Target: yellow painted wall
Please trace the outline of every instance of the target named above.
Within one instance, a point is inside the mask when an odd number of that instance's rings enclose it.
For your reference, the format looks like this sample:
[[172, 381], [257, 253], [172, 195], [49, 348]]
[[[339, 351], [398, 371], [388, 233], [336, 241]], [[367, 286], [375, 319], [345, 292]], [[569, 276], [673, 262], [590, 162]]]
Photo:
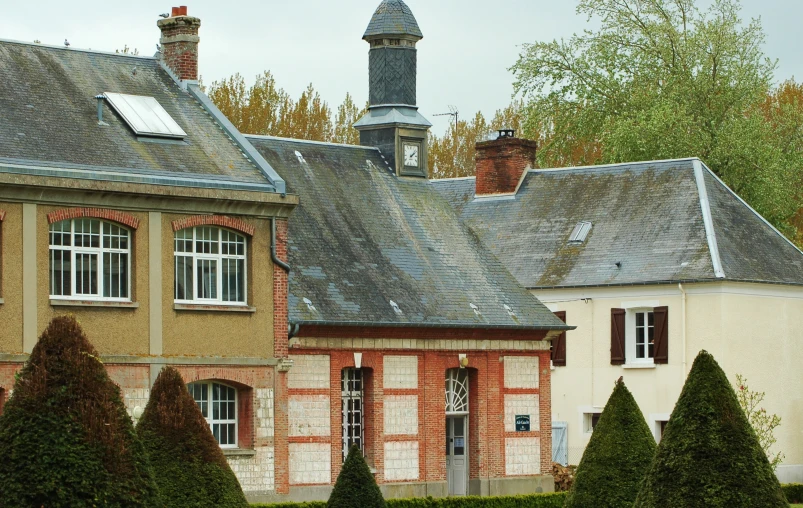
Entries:
[[23, 353], [22, 302], [22, 204], [0, 202], [0, 209], [6, 212], [5, 220], [0, 225], [0, 297], [4, 302], [0, 307], [0, 352], [9, 353]]
[[[734, 384], [736, 372], [747, 376], [751, 389], [766, 392], [766, 410], [782, 416], [783, 424], [776, 431], [777, 449], [786, 453], [785, 466], [793, 468], [799, 465], [803, 473], [803, 354], [803, 289], [769, 285], [722, 283], [684, 285], [686, 292], [686, 364], [683, 363], [683, 317], [681, 292], [677, 286], [663, 286], [536, 291], [536, 295], [554, 311], [566, 310], [568, 324], [579, 326], [576, 331], [567, 332], [567, 366], [552, 370], [552, 401], [553, 421], [568, 421], [570, 462], [577, 463], [590, 437], [584, 429], [582, 412], [604, 407], [615, 380], [622, 376], [654, 431], [650, 416], [671, 412], [696, 355], [702, 348], [711, 352]], [[637, 301], [654, 301], [659, 305], [669, 307], [669, 364], [649, 369], [633, 369], [610, 365], [611, 308], [618, 308]]]
[[147, 355], [149, 351], [149, 316], [148, 267], [148, 213], [131, 213], [140, 220], [139, 229], [132, 231], [132, 301], [139, 303], [139, 308], [131, 309], [92, 307], [60, 307], [51, 306], [49, 296], [49, 226], [46, 214], [64, 207], [37, 206], [37, 266], [38, 336], [42, 332], [53, 317], [68, 314], [75, 315], [89, 339], [102, 355]]
[[163, 350], [165, 356], [185, 356], [190, 355], [259, 357], [268, 358], [273, 356], [273, 267], [270, 257], [270, 221], [250, 219], [245, 220], [256, 226], [254, 237], [248, 239], [248, 304], [257, 310], [253, 313], [174, 310], [174, 234], [171, 222], [187, 216], [181, 215], [163, 214], [162, 233], [163, 256]]

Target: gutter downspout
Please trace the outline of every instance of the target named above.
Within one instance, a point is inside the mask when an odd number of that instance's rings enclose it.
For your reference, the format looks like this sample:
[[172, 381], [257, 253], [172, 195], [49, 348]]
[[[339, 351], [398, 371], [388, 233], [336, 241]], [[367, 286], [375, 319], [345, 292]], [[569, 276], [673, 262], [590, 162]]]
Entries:
[[272, 216], [271, 221], [271, 259], [274, 264], [278, 266], [287, 273], [291, 272], [290, 271], [290, 266], [278, 258], [276, 248], [276, 218]]
[[681, 282], [677, 285], [681, 293], [682, 313], [682, 325], [681, 329], [682, 335], [682, 371], [683, 380], [684, 384], [687, 371], [687, 352], [686, 321], [686, 299], [687, 294]]

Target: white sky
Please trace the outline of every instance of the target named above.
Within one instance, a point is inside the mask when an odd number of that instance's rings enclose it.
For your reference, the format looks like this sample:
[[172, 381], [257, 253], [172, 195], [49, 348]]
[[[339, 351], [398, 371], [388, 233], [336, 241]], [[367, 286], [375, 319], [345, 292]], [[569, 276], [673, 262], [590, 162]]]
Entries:
[[[295, 97], [311, 82], [334, 110], [349, 91], [359, 105], [367, 99], [368, 44], [360, 39], [379, 0], [241, 0], [233, 3], [216, 0], [181, 0], [188, 5], [188, 13], [201, 18], [200, 71], [206, 84], [239, 72], [250, 82], [264, 70], [272, 71], [279, 85]], [[425, 37], [418, 45], [418, 101], [421, 113], [433, 123], [435, 132], [442, 133], [450, 120], [433, 114], [446, 112], [452, 104], [466, 117], [480, 110], [488, 117], [511, 101], [513, 77], [507, 69], [516, 61], [522, 43], [566, 37], [585, 28], [587, 20], [575, 13], [576, 0], [405, 0], [415, 15]], [[74, 47], [113, 51], [127, 44], [145, 54], [153, 54], [159, 35], [155, 20], [173, 5], [165, 0], [113, 1], [83, 0], [42, 0], [36, 1], [0, 0], [0, 38], [61, 44], [66, 37]], [[803, 78], [803, 0], [743, 0], [743, 19], [760, 16], [767, 36], [766, 55], [780, 60], [777, 80], [798, 76]]]

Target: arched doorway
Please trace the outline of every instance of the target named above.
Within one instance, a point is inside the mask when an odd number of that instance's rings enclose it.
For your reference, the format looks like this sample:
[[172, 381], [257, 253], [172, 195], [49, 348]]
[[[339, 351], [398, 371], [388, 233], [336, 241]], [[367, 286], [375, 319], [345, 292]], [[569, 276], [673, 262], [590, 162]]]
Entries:
[[468, 474], [468, 425], [469, 403], [469, 378], [467, 369], [447, 369], [445, 383], [446, 409], [446, 463], [448, 490], [449, 496], [463, 496], [467, 494]]

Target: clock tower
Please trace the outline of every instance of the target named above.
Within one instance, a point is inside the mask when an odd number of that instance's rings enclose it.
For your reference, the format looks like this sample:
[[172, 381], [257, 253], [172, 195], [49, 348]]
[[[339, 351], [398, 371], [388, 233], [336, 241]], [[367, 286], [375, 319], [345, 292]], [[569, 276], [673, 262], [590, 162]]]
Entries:
[[369, 111], [353, 126], [360, 131], [360, 145], [378, 147], [398, 176], [427, 177], [427, 134], [431, 125], [418, 111], [416, 103], [417, 44], [423, 36], [409, 7], [401, 0], [383, 0], [375, 12], [362, 39], [370, 44], [369, 57]]

